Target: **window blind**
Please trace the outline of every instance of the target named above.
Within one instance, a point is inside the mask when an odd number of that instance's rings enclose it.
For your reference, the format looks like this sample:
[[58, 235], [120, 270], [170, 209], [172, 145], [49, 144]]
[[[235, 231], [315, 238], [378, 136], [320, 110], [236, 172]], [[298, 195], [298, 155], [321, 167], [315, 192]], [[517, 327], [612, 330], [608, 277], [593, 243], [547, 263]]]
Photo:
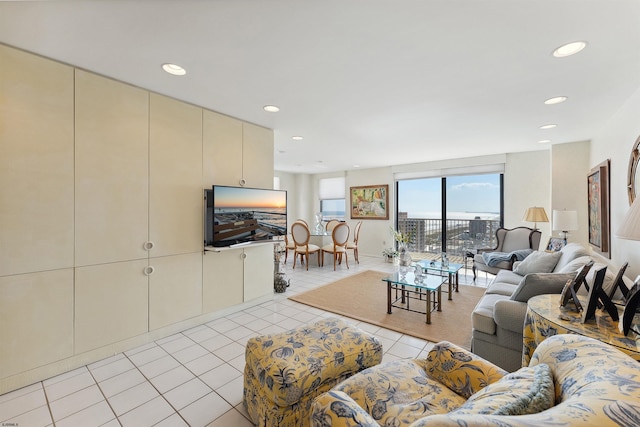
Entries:
[[321, 200], [328, 199], [345, 199], [345, 177], [337, 177], [335, 178], [324, 178], [319, 180], [319, 197]]

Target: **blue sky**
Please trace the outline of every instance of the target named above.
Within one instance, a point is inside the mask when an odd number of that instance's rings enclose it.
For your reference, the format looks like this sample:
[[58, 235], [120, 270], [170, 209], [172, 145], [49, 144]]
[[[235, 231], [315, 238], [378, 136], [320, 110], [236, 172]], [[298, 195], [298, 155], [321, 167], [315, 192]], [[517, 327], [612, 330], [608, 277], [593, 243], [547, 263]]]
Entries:
[[[499, 212], [500, 193], [499, 174], [484, 174], [486, 175], [460, 176], [447, 177], [447, 208], [449, 212]], [[419, 217], [418, 213], [441, 212], [441, 177], [424, 179], [404, 180], [399, 182], [399, 211], [408, 212], [410, 217]]]

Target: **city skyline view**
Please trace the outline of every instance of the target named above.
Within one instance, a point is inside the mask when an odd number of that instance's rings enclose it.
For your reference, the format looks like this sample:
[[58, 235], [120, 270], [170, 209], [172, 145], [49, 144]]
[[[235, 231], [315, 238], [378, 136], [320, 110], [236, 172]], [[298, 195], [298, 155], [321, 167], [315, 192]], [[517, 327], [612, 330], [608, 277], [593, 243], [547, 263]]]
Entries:
[[[447, 217], [454, 219], [472, 219], [479, 215], [483, 219], [495, 219], [500, 217], [500, 174], [484, 174], [480, 175], [453, 176], [446, 178], [447, 210]], [[409, 218], [442, 218], [441, 191], [442, 177], [427, 178], [398, 181], [398, 212], [406, 212]]]

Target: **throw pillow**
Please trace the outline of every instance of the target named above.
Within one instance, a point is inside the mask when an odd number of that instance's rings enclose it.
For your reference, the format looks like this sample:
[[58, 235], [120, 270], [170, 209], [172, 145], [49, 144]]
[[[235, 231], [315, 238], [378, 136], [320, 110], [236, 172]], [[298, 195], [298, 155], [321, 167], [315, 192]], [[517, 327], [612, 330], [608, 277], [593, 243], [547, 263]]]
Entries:
[[530, 367], [524, 367], [515, 372], [506, 375], [501, 379], [477, 392], [468, 399], [463, 405], [452, 412], [458, 414], [520, 415], [538, 413], [543, 411], [553, 406], [555, 402], [555, 388], [552, 374], [549, 365], [543, 363]]
[[563, 273], [575, 273], [592, 259], [590, 256], [581, 256], [569, 262], [556, 272]]
[[560, 252], [552, 252], [534, 251], [519, 264], [514, 271], [518, 274], [523, 275], [523, 276], [530, 273], [548, 273], [552, 271], [560, 258], [561, 254]]
[[514, 301], [527, 302], [531, 297], [544, 294], [560, 294], [568, 280], [574, 279], [577, 273], [532, 273], [525, 275], [511, 295], [510, 299]]

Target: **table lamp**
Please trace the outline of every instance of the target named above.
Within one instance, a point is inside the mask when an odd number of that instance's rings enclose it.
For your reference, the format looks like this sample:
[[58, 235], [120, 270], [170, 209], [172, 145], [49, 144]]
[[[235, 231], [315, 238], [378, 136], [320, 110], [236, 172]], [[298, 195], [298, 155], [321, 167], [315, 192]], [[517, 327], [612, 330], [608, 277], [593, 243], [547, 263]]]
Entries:
[[567, 237], [570, 231], [574, 231], [578, 229], [578, 224], [577, 211], [557, 210], [553, 210], [552, 217], [553, 230], [560, 230], [560, 236], [564, 239], [565, 245], [567, 242]]
[[[640, 240], [640, 197], [636, 197], [630, 208], [627, 212], [617, 233], [618, 238], [629, 240]], [[640, 332], [632, 327], [633, 320], [636, 313], [640, 307], [640, 287], [636, 285], [640, 282], [640, 276], [636, 280], [634, 285], [627, 294], [626, 303], [623, 314], [623, 318], [619, 325], [620, 330], [626, 336], [631, 329], [636, 333]]]
[[547, 215], [543, 207], [531, 207], [526, 210], [523, 220], [529, 222], [534, 222], [534, 230], [537, 230], [537, 222], [549, 222]]

